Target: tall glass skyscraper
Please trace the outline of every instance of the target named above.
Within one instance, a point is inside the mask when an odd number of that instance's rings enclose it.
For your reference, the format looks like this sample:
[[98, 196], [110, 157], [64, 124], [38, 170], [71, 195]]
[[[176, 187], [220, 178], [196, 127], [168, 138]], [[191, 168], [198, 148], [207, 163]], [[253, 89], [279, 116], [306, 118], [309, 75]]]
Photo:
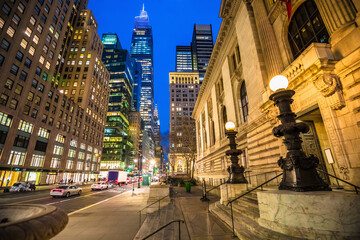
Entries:
[[191, 44], [192, 50], [193, 71], [198, 71], [200, 76], [200, 84], [201, 84], [204, 77], [212, 52], [213, 48], [213, 44], [212, 27], [211, 25], [201, 25], [195, 24], [194, 26], [192, 42]]
[[103, 154], [101, 162], [101, 170], [125, 170], [133, 167], [133, 144], [131, 140], [129, 126], [130, 115], [133, 83], [135, 79], [135, 69], [134, 63], [131, 59], [128, 51], [122, 48], [119, 40], [117, 34], [103, 34], [102, 39], [104, 47], [102, 59], [107, 68], [110, 73], [110, 79], [109, 83], [110, 89], [110, 93], [106, 126], [104, 139]]
[[153, 41], [152, 28], [149, 24], [149, 18], [147, 12], [143, 8], [140, 13], [140, 16], [135, 16], [135, 24], [133, 32], [130, 52], [133, 59], [139, 64], [140, 64], [142, 73], [141, 84], [140, 112], [143, 123], [143, 133], [140, 142], [142, 149], [142, 161], [143, 165], [141, 166], [145, 171], [148, 166], [150, 160], [154, 158], [154, 142], [153, 138], [154, 134], [154, 116], [153, 114], [154, 110], [153, 63]]

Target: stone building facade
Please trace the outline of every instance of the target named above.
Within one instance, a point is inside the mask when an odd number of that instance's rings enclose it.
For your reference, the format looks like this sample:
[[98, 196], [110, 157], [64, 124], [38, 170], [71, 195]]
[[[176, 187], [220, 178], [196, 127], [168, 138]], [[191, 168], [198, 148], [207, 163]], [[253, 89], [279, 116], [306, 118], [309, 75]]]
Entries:
[[[278, 110], [269, 99], [271, 93], [269, 82], [272, 77], [281, 74], [289, 79], [289, 89], [295, 90], [293, 109], [297, 116], [297, 121], [303, 121], [309, 124], [311, 130], [302, 136], [305, 153], [316, 155], [320, 161], [319, 168], [355, 184], [360, 185], [360, 112], [360, 53], [360, 2], [353, 0], [293, 0], [290, 20], [284, 3], [277, 1], [254, 0], [250, 1], [232, 0], [222, 0], [219, 16], [223, 19], [207, 71], [192, 115], [196, 122], [197, 150], [196, 172], [198, 177], [215, 184], [228, 177], [227, 168], [231, 163], [225, 155], [228, 145], [224, 126], [227, 121], [232, 121], [236, 124], [238, 148], [243, 150], [240, 160], [246, 171], [247, 176], [258, 176], [250, 179], [252, 184], [262, 183], [271, 175], [282, 170], [278, 167], [277, 160], [286, 153], [282, 141], [272, 135], [272, 128], [279, 124], [277, 118]], [[325, 174], [321, 176], [328, 182], [332, 181]]]
[[169, 139], [170, 147], [169, 159], [171, 167], [171, 171], [182, 173], [188, 172], [190, 165], [189, 161], [196, 152], [196, 142], [194, 121], [191, 117], [199, 91], [200, 85], [199, 72], [169, 72], [170, 106], [170, 135]]

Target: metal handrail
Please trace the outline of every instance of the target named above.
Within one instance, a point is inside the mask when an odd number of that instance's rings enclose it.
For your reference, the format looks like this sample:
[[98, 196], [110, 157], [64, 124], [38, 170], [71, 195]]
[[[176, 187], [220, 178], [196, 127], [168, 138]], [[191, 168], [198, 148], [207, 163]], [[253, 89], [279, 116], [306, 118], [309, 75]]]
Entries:
[[143, 208], [144, 209], [139, 210], [139, 212], [140, 212], [147, 208], [160, 201], [167, 197], [169, 197], [169, 195], [167, 195], [163, 197], [162, 198], [155, 201]]
[[231, 211], [232, 226], [233, 236], [236, 237], [234, 226], [233, 210], [232, 203], [242, 197], [248, 194], [261, 187], [266, 184], [283, 175], [283, 173], [280, 174], [263, 183], [239, 196], [233, 199], [227, 203], [227, 207], [230, 203]]
[[357, 190], [360, 189], [360, 187], [353, 184], [349, 182], [347, 182], [347, 181], [337, 177], [333, 175], [328, 173], [325, 171], [321, 169], [317, 169], [317, 170], [326, 174], [329, 176], [334, 178], [349, 185], [350, 185], [355, 188], [356, 193], [357, 195], [359, 191]]
[[169, 225], [173, 223], [178, 222], [179, 224], [179, 237], [178, 239], [180, 240], [181, 238], [181, 233], [180, 228], [181, 224], [179, 223], [183, 223], [186, 222], [182, 219], [178, 219], [176, 220], [170, 221], [170, 222], [164, 225], [155, 231], [143, 238], [142, 240], [144, 240], [150, 237], [163, 229]]
[[233, 202], [246, 195], [252, 192], [257, 189], [262, 187], [264, 185], [283, 175], [283, 173], [282, 173], [278, 175], [265, 182], [250, 190], [233, 199], [226, 204], [228, 205]]
[[[251, 179], [252, 177], [256, 177], [261, 175], [265, 175], [265, 179], [266, 178], [266, 174], [274, 173], [276, 174], [278, 172], [282, 172], [279, 170], [273, 170], [275, 171], [264, 172], [252, 175], [248, 174], [250, 175], [246, 176], [244, 177], [249, 179], [247, 179], [250, 184], [251, 184]], [[256, 179], [257, 181], [257, 178]]]
[[160, 212], [160, 201], [166, 198], [167, 197], [171, 196], [169, 194], [153, 202], [142, 209], [138, 211], [139, 215], [139, 229], [140, 229], [142, 222], [142, 220], [141, 215], [142, 211], [158, 202], [159, 202], [159, 214]]
[[223, 182], [225, 183], [222, 183], [214, 187], [207, 191], [205, 192], [208, 193], [213, 190], [220, 187], [220, 186], [225, 184], [228, 182]]

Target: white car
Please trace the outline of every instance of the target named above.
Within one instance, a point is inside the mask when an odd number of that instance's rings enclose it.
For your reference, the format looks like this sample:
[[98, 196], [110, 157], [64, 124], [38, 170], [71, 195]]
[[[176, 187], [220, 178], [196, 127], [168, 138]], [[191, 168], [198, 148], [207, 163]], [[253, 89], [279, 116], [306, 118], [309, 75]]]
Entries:
[[31, 191], [35, 191], [35, 187], [36, 188], [34, 184], [25, 182], [18, 182], [16, 183], [11, 187], [9, 191], [12, 192], [20, 192]]
[[50, 195], [55, 198], [56, 197], [69, 197], [72, 195], [80, 195], [82, 192], [82, 188], [80, 188], [74, 185], [61, 185], [56, 188], [52, 189], [51, 188]]
[[92, 191], [97, 190], [109, 189], [107, 188], [109, 187], [107, 183], [103, 182], [99, 182], [91, 185], [91, 189]]

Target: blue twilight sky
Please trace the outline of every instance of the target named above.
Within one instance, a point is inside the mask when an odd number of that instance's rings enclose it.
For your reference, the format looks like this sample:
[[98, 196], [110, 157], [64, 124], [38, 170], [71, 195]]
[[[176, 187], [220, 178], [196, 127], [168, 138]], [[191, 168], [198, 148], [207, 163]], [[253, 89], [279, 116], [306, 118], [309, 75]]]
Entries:
[[158, 105], [161, 128], [161, 132], [166, 132], [169, 128], [169, 87], [168, 80], [169, 72], [175, 70], [175, 55], [176, 45], [189, 45], [192, 39], [192, 35], [194, 23], [199, 24], [212, 24], [214, 43], [222, 20], [218, 17], [221, 0], [89, 0], [88, 9], [92, 10], [99, 25], [98, 32], [100, 36], [104, 33], [117, 33], [124, 49], [130, 50], [132, 31], [134, 24], [134, 18], [139, 15], [144, 2], [145, 9], [148, 13], [151, 25], [153, 29], [154, 47], [154, 77], [155, 101]]

